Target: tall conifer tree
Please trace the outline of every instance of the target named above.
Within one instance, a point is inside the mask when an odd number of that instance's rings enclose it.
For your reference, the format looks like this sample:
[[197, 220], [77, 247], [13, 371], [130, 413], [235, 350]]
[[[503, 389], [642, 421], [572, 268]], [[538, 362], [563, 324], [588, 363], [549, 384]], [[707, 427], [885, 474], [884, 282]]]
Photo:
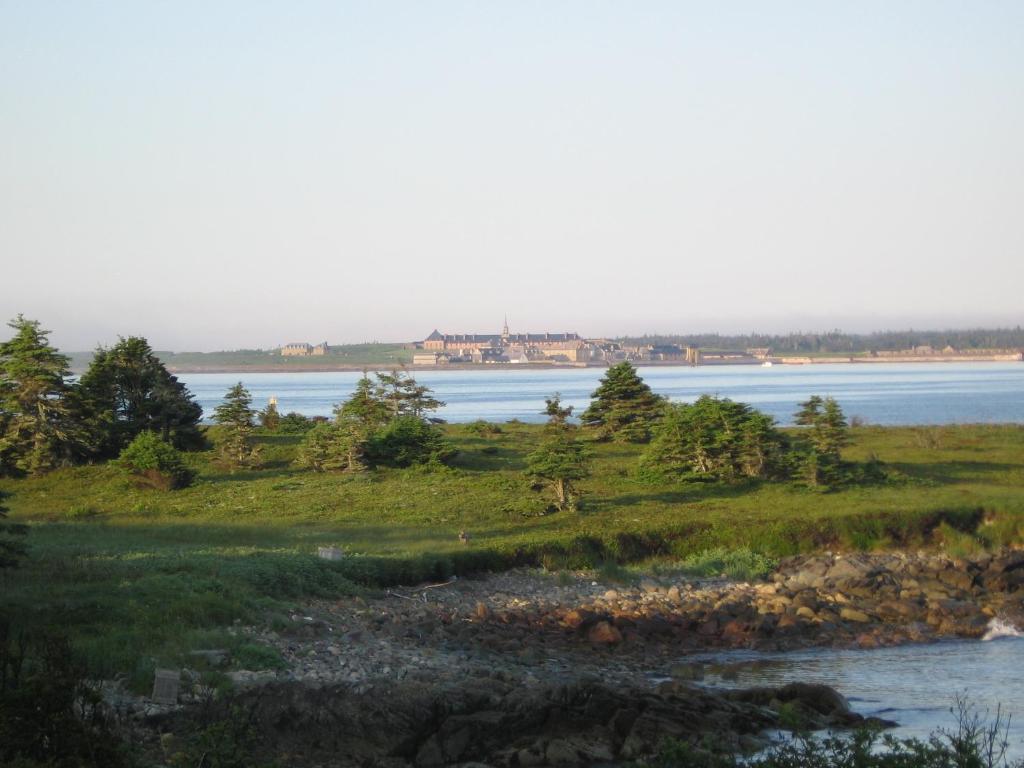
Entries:
[[38, 322], [19, 315], [8, 324], [16, 333], [12, 338], [0, 344], [0, 473], [20, 473], [33, 474], [71, 463], [85, 448], [85, 435], [81, 425], [74, 389], [68, 382], [70, 376], [69, 359], [50, 345], [47, 339], [49, 331], [43, 330]]
[[231, 467], [246, 467], [258, 464], [259, 450], [253, 443], [253, 433], [255, 412], [252, 408], [252, 396], [241, 382], [239, 382], [226, 393], [224, 402], [215, 408], [214, 419], [222, 428], [222, 434], [218, 444], [218, 450], [223, 461]]
[[203, 412], [184, 385], [166, 369], [143, 337], [121, 338], [112, 348], [98, 348], [91, 364], [80, 380], [83, 397], [91, 412], [91, 425], [99, 456], [115, 456], [138, 435], [146, 431], [156, 432], [164, 440], [183, 450], [203, 446], [204, 440], [198, 426]]
[[589, 462], [591, 456], [577, 436], [577, 427], [568, 421], [573, 407], [561, 407], [560, 395], [556, 394], [551, 398], [546, 399], [545, 413], [549, 419], [544, 431], [544, 436], [539, 446], [527, 456], [526, 474], [536, 482], [549, 486], [555, 495], [555, 507], [559, 510], [577, 510], [580, 496], [577, 483], [590, 475]]
[[581, 416], [583, 425], [597, 429], [600, 438], [626, 442], [645, 442], [650, 439], [652, 426], [661, 418], [666, 401], [661, 396], [655, 395], [630, 363], [626, 361], [609, 368], [593, 395], [591, 404]]

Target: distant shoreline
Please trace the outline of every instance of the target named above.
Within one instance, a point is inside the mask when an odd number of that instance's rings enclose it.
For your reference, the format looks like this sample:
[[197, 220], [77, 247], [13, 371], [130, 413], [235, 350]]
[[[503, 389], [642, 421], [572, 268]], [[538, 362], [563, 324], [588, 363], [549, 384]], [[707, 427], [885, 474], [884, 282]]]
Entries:
[[[396, 364], [360, 364], [306, 365], [298, 366], [292, 363], [251, 365], [167, 366], [170, 372], [176, 374], [233, 373], [318, 373], [376, 371], [404, 367]], [[995, 362], [1021, 362], [1021, 356], [974, 356], [964, 355], [956, 357], [851, 357], [843, 356], [808, 358], [799, 360], [772, 360], [772, 366], [789, 367], [812, 365], [906, 363], [931, 364]], [[483, 370], [520, 371], [591, 369], [603, 369], [609, 367], [609, 363], [579, 364], [551, 363], [539, 364], [486, 364], [459, 363], [443, 365], [415, 365], [405, 364], [404, 368], [411, 371], [479, 371]], [[681, 361], [632, 361], [636, 367], [711, 367], [734, 366], [761, 367], [764, 361], [757, 359], [706, 361], [697, 366], [690, 366]]]

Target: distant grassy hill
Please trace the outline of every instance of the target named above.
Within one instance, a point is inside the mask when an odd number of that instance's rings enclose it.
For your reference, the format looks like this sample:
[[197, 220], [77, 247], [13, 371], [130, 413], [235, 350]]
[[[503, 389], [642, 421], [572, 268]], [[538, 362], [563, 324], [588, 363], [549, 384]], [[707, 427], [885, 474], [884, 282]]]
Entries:
[[[319, 370], [341, 367], [384, 366], [411, 364], [413, 351], [400, 344], [374, 343], [329, 346], [329, 354], [322, 356], [298, 357], [282, 357], [277, 350], [250, 349], [231, 351], [203, 352], [184, 352], [156, 351], [157, 356], [172, 371], [230, 370], [245, 369]], [[93, 352], [70, 352], [73, 370], [77, 372], [85, 370], [93, 356]]]

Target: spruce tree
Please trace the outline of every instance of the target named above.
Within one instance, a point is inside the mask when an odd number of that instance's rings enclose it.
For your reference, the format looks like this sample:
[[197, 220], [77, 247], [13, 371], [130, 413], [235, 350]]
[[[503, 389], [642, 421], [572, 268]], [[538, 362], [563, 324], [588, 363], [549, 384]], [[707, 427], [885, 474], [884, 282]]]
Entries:
[[298, 465], [322, 472], [327, 471], [343, 471], [356, 472], [366, 469], [365, 456], [365, 439], [360, 438], [350, 429], [350, 425], [344, 426], [337, 424], [321, 424], [308, 431], [300, 447], [297, 460]]
[[368, 432], [372, 431], [384, 425], [392, 415], [388, 405], [381, 398], [379, 392], [364, 370], [363, 377], [358, 381], [355, 389], [351, 396], [340, 405], [336, 406], [334, 410], [335, 420], [339, 423], [343, 420], [357, 422], [364, 426]]
[[795, 415], [795, 421], [798, 425], [809, 427], [808, 439], [816, 452], [821, 456], [839, 462], [841, 449], [849, 443], [848, 423], [837, 401], [833, 397], [822, 398], [816, 395], [800, 405], [800, 409]]
[[380, 399], [379, 390], [365, 372], [353, 392], [345, 401], [335, 406], [333, 423], [316, 426], [307, 434], [300, 449], [298, 464], [318, 471], [339, 471], [358, 472], [368, 468], [367, 455], [371, 439], [391, 418], [388, 406]]
[[396, 369], [388, 373], [376, 373], [377, 380], [376, 399], [384, 405], [391, 418], [407, 415], [423, 418], [442, 407], [446, 404], [433, 397], [430, 388], [418, 384], [412, 376], [405, 372]]
[[281, 416], [274, 401], [270, 401], [264, 409], [259, 412], [259, 418], [260, 426], [270, 432], [275, 432], [279, 428], [281, 421]]
[[225, 464], [232, 468], [249, 467], [258, 464], [259, 456], [259, 447], [253, 445], [253, 434], [255, 413], [252, 408], [252, 397], [240, 381], [226, 393], [223, 403], [217, 406], [214, 413], [214, 420], [222, 428], [217, 450]]
[[80, 382], [83, 398], [90, 412], [90, 424], [97, 455], [104, 457], [114, 457], [138, 435], [148, 431], [156, 432], [166, 442], [181, 450], [201, 448], [205, 442], [199, 427], [203, 411], [184, 385], [166, 369], [143, 337], [122, 338], [111, 349], [99, 348]]
[[43, 330], [38, 322], [19, 315], [8, 325], [16, 332], [12, 338], [0, 344], [0, 468], [0, 474], [34, 474], [72, 463], [86, 448], [86, 436], [81, 424], [81, 415], [74, 388], [67, 382], [70, 376], [69, 360], [50, 345], [47, 339], [49, 331]]
[[542, 413], [550, 418], [548, 424], [562, 426], [568, 424], [573, 411], [573, 406], [561, 406], [561, 394], [556, 392], [553, 397], [545, 399], [546, 408]]
[[527, 456], [526, 474], [535, 482], [550, 487], [555, 497], [555, 509], [560, 510], [577, 510], [580, 494], [576, 484], [590, 475], [589, 467], [590, 459], [589, 453], [577, 436], [577, 428], [567, 421], [573, 408], [560, 406], [560, 396], [556, 395], [546, 400], [545, 412], [549, 417], [542, 440], [538, 447]]
[[808, 427], [807, 440], [809, 446], [800, 459], [802, 474], [810, 486], [831, 485], [841, 482], [844, 474], [841, 451], [849, 442], [848, 424], [838, 402], [832, 397], [822, 398], [816, 394], [800, 405], [800, 409], [795, 415], [795, 420], [798, 425]]
[[744, 404], [721, 398], [704, 395], [692, 404], [672, 404], [667, 407], [663, 418], [655, 428], [653, 438], [643, 457], [643, 463], [656, 471], [669, 474], [727, 480], [744, 477], [763, 478], [780, 473], [784, 442], [771, 417]]
[[627, 361], [610, 367], [593, 394], [591, 404], [581, 416], [583, 425], [597, 429], [600, 438], [626, 442], [644, 442], [649, 441], [652, 427], [662, 415], [666, 400], [653, 393], [648, 385], [642, 380], [633, 366]]

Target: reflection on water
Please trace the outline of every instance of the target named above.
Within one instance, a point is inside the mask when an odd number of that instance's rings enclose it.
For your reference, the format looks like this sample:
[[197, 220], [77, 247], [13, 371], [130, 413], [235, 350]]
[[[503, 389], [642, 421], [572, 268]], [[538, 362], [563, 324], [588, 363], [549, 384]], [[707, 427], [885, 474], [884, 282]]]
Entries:
[[[1024, 363], [945, 363], [941, 364], [845, 364], [761, 367], [757, 366], [645, 367], [639, 370], [654, 391], [676, 400], [691, 401], [703, 393], [716, 394], [752, 404], [784, 423], [790, 423], [797, 404], [812, 394], [831, 395], [839, 401], [848, 416], [858, 416], [873, 424], [910, 424], [1024, 422]], [[540, 421], [545, 398], [558, 391], [579, 413], [586, 405], [604, 370], [595, 368], [581, 369], [412, 371], [419, 381], [431, 387], [447, 405], [438, 415], [452, 422], [463, 422], [478, 419]], [[306, 415], [330, 416], [333, 405], [348, 397], [361, 374], [356, 372], [318, 373], [181, 374], [179, 378], [193, 391], [208, 417], [227, 389], [241, 378], [253, 394], [256, 407], [263, 407], [271, 396], [277, 396], [281, 412], [297, 411]]]
[[1010, 719], [1010, 749], [1017, 758], [1024, 754], [1024, 637], [1004, 635], [989, 642], [959, 641], [866, 650], [854, 649], [842, 650], [820, 649], [795, 653], [761, 654], [750, 652], [732, 652], [699, 658], [706, 662], [704, 683], [723, 687], [775, 686], [797, 681], [828, 684], [846, 696], [855, 711], [896, 721], [898, 736], [925, 738], [938, 728], [955, 728], [955, 697], [962, 694], [981, 712], [995, 713], [998, 706]]

